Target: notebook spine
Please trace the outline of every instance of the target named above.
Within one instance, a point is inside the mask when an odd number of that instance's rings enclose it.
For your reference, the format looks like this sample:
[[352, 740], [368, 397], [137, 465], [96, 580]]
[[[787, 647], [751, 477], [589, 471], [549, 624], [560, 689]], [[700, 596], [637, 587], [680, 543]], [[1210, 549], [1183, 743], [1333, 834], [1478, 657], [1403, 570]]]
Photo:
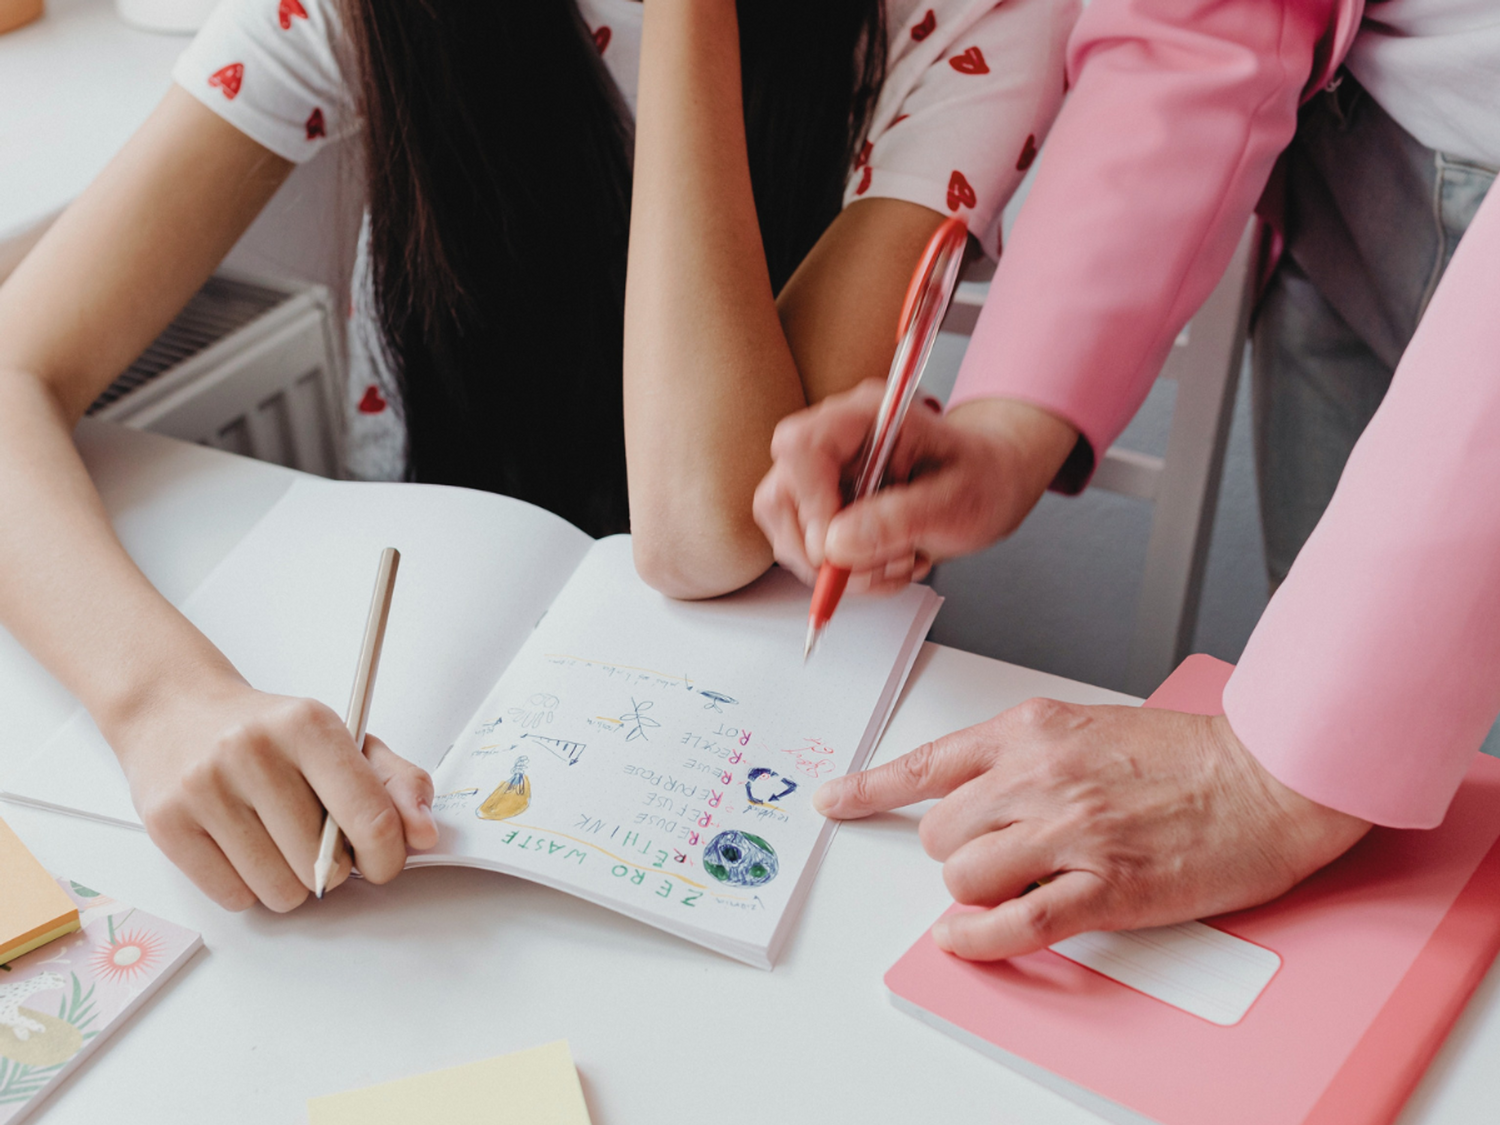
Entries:
[[1496, 843], [1485, 856], [1441, 922], [1302, 1125], [1390, 1125], [1400, 1113], [1472, 995], [1500, 951], [1500, 916], [1493, 907], [1500, 898], [1500, 845]]

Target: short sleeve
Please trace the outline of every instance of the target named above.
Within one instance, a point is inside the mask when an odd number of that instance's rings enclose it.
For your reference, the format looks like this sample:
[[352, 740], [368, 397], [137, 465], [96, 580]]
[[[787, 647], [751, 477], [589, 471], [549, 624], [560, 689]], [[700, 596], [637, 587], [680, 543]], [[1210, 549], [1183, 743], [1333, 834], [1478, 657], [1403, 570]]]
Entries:
[[845, 188], [845, 206], [860, 198], [887, 197], [918, 203], [945, 215], [960, 214], [988, 257], [998, 258], [1002, 211], [1024, 177], [1061, 106], [1065, 88], [1066, 41], [1081, 10], [1079, 0], [936, 0], [918, 5], [902, 25], [889, 28], [890, 57], [887, 79], [876, 107], [866, 141]]
[[172, 80], [243, 133], [289, 161], [303, 163], [328, 144], [358, 127], [336, 49], [342, 32], [335, 0], [223, 0], [174, 67]]

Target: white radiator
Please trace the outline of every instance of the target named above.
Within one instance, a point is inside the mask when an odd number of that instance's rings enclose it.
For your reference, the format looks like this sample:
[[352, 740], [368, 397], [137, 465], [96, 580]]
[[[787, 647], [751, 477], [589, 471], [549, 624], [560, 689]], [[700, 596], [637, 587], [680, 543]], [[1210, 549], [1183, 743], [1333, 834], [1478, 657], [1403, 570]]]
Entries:
[[90, 416], [199, 443], [324, 476], [338, 477], [336, 406], [343, 381], [340, 350], [336, 346], [334, 308], [326, 287], [221, 274], [210, 279], [162, 334], [87, 410]]

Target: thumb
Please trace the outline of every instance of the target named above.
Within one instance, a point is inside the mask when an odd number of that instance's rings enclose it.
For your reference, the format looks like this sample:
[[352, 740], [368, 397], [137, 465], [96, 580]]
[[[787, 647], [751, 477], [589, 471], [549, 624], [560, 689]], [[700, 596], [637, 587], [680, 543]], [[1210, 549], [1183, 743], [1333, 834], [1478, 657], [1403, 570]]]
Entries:
[[424, 770], [396, 754], [380, 739], [372, 735], [366, 735], [365, 754], [378, 779], [382, 782], [401, 816], [408, 847], [420, 851], [437, 845], [438, 831], [431, 811], [434, 789], [430, 775]]

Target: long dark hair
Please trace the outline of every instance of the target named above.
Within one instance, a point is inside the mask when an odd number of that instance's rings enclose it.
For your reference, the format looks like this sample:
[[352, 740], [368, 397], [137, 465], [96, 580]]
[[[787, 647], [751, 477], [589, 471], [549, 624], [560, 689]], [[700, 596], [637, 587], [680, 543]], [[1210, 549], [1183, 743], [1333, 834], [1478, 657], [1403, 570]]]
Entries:
[[[628, 527], [621, 382], [624, 290], [633, 140], [629, 115], [572, 0], [343, 0], [365, 121], [371, 263], [377, 317], [404, 402], [411, 465], [416, 479], [499, 491], [544, 506], [597, 536]], [[778, 291], [839, 210], [843, 185], [883, 80], [886, 47], [882, 0], [742, 0], [739, 9], [745, 114], [754, 194], [773, 284]]]

